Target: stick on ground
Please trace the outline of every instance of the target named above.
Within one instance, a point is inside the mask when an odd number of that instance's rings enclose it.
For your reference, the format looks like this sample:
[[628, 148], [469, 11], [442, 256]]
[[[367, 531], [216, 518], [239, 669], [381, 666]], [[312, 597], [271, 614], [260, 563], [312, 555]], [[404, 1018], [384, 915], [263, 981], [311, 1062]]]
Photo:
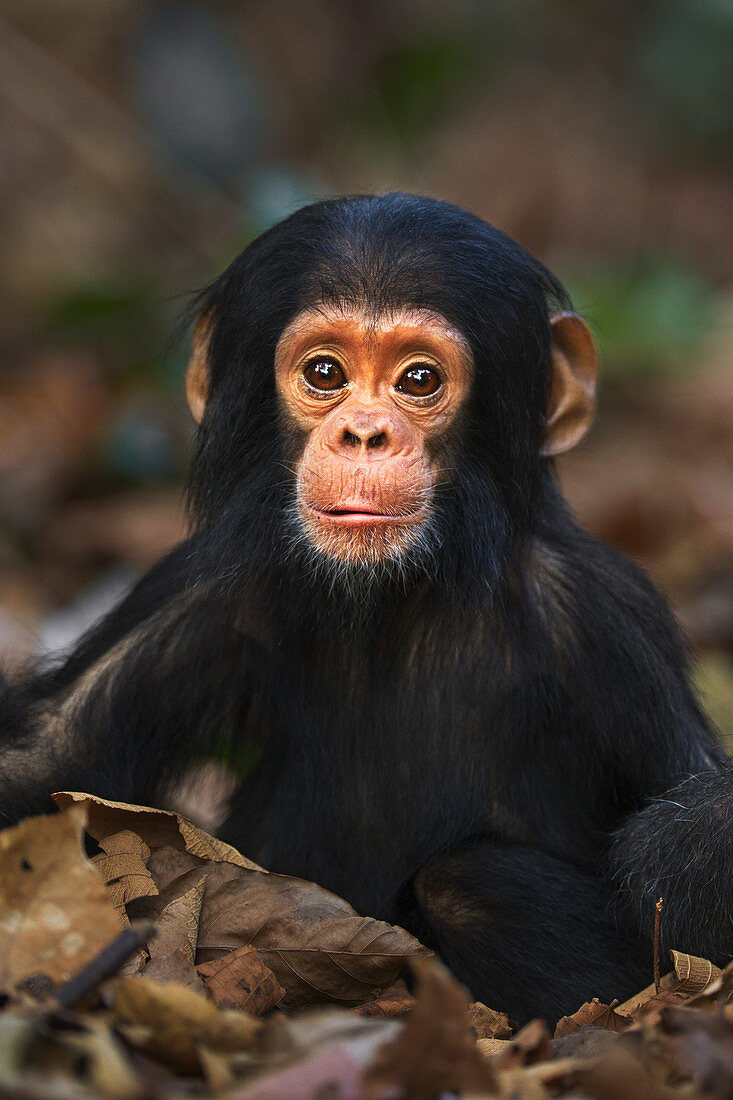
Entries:
[[103, 981], [117, 972], [131, 955], [149, 942], [155, 934], [156, 928], [152, 921], [135, 921], [130, 927], [125, 929], [72, 978], [62, 986], [57, 995], [58, 1004], [64, 1008], [71, 1008], [92, 991]]
[[656, 901], [655, 912], [654, 935], [654, 982], [656, 994], [660, 992], [660, 939], [661, 915], [663, 904], [663, 898], [661, 897]]

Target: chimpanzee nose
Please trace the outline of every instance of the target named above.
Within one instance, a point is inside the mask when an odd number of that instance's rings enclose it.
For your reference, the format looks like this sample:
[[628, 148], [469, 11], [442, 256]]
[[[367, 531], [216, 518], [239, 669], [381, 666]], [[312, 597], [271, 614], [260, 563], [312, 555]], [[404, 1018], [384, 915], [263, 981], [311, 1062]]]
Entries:
[[387, 446], [387, 432], [383, 429], [379, 427], [375, 428], [356, 430], [352, 427], [348, 427], [343, 430], [342, 439], [342, 443], [351, 448], [362, 448], [368, 450], [378, 450]]
[[398, 446], [400, 441], [400, 427], [386, 411], [361, 409], [357, 408], [345, 412], [342, 418], [333, 426], [336, 430], [332, 438], [337, 448], [353, 457], [367, 453], [373, 453], [375, 457], [384, 454]]

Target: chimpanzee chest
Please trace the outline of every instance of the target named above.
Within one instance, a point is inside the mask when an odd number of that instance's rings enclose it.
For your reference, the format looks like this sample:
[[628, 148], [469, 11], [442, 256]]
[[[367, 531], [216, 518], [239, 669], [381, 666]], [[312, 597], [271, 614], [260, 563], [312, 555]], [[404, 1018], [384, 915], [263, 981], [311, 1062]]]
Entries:
[[272, 870], [318, 881], [374, 915], [388, 914], [392, 899], [432, 856], [480, 835], [495, 839], [594, 858], [588, 847], [588, 829], [579, 828], [575, 778], [535, 742], [530, 753], [516, 729], [506, 727], [506, 715], [488, 691], [459, 690], [447, 683], [442, 691], [414, 691], [407, 679], [403, 692], [388, 684], [370, 705], [359, 690], [338, 700], [304, 689], [297, 699], [292, 692], [275, 707], [257, 707], [261, 729], [253, 732], [266, 746], [263, 758], [244, 784], [226, 835], [249, 855]]

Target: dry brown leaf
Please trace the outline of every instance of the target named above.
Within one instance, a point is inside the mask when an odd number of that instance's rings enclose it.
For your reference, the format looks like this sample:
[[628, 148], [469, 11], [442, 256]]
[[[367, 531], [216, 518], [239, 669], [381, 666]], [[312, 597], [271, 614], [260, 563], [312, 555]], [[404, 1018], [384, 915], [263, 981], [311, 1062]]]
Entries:
[[38, 1023], [32, 1014], [23, 1014], [18, 1010], [4, 1012], [0, 1017], [0, 1081], [6, 1081], [16, 1076], [25, 1066], [34, 1043]]
[[197, 971], [214, 1001], [220, 1008], [234, 1008], [246, 1011], [257, 1017], [272, 1009], [284, 999], [285, 991], [263, 960], [255, 947], [244, 947], [198, 967]]
[[715, 1007], [730, 1000], [733, 993], [733, 962], [730, 962], [718, 977], [714, 978], [704, 990], [690, 999], [688, 1003], [688, 1007]]
[[658, 994], [653, 983], [616, 1008], [616, 1013], [633, 1021], [641, 1020], [667, 1007], [717, 1005], [719, 999], [725, 1001], [733, 990], [733, 981], [730, 976], [724, 979], [724, 973], [707, 960], [674, 950], [670, 952], [675, 971], [665, 974], [661, 979]]
[[527, 1066], [550, 1060], [552, 1054], [551, 1050], [549, 1032], [543, 1020], [536, 1019], [524, 1026], [502, 1051], [499, 1057], [495, 1060], [494, 1064], [498, 1070], [510, 1070], [522, 1066]]
[[[537, 1063], [528, 1066], [501, 1071], [498, 1075], [500, 1095], [508, 1100], [547, 1100], [556, 1095], [569, 1095], [580, 1100], [576, 1092], [568, 1093], [567, 1089], [573, 1080], [575, 1071], [583, 1062], [576, 1058], [561, 1058]], [[494, 1065], [498, 1061], [494, 1057]]]
[[149, 960], [142, 965], [146, 978], [159, 982], [177, 981], [201, 993], [205, 993], [205, 988], [195, 969], [195, 960], [200, 912], [205, 888], [206, 874], [200, 861], [191, 856], [197, 867], [195, 872], [155, 895], [134, 899], [130, 904], [130, 911], [147, 911], [155, 919], [157, 934], [148, 946]]
[[[206, 883], [211, 874], [224, 876], [227, 880], [238, 875], [242, 869], [229, 864], [220, 864], [202, 861], [182, 851], [175, 854], [187, 861], [186, 866], [191, 868], [175, 877], [158, 879], [155, 869], [157, 860], [161, 853], [173, 852], [173, 849], [160, 849], [151, 853], [149, 864], [158, 890], [157, 894], [133, 900], [128, 906], [128, 915], [132, 918], [152, 919], [159, 920], [164, 910], [172, 905], [171, 913], [180, 912], [184, 913], [191, 900], [183, 902], [184, 897], [192, 891], [195, 898], [203, 884], [203, 893], [197, 914], [197, 920], [200, 925], [201, 915], [200, 911], [206, 894]], [[180, 940], [175, 941], [180, 947]]]
[[669, 1038], [669, 1043], [673, 1053], [682, 1069], [690, 1075], [705, 1096], [728, 1098], [733, 1094], [733, 1027], [724, 1016], [706, 1011], [686, 1008], [669, 1008], [662, 1013], [661, 1029]]
[[624, 1033], [620, 1033], [592, 1026], [551, 1041], [552, 1056], [553, 1060], [572, 1058], [580, 1058], [584, 1059], [595, 1058], [605, 1054], [609, 1047], [618, 1041]]
[[400, 1017], [407, 1014], [415, 1007], [415, 998], [410, 994], [404, 981], [399, 980], [383, 991], [379, 998], [348, 1010], [355, 1015], [365, 1017], [390, 1018]]
[[144, 840], [151, 850], [164, 846], [182, 849], [203, 860], [222, 861], [265, 873], [261, 867], [242, 855], [233, 847], [199, 829], [180, 815], [173, 812], [106, 800], [86, 792], [56, 792], [53, 797], [59, 807], [63, 809], [73, 803], [81, 804], [87, 808], [88, 816], [87, 832], [100, 843], [115, 834], [127, 830], [134, 832]]
[[180, 983], [202, 995], [206, 995], [206, 988], [191, 961], [179, 947], [166, 954], [153, 958], [146, 962], [143, 969], [145, 978], [163, 984], [173, 982]]
[[422, 960], [412, 964], [418, 978], [416, 1005], [397, 1037], [379, 1049], [364, 1076], [363, 1093], [365, 1100], [371, 1100], [394, 1095], [410, 1100], [435, 1100], [445, 1093], [451, 1091], [488, 1095], [496, 1095], [496, 1079], [490, 1065], [478, 1051], [468, 1012], [469, 997], [443, 965], [435, 960]]
[[[252, 945], [284, 991], [288, 1008], [319, 1000], [364, 1001], [394, 981], [407, 959], [432, 954], [404, 930], [357, 914], [346, 902], [313, 883], [263, 872], [232, 849], [201, 832], [175, 814], [106, 801], [91, 796], [66, 792], [55, 796], [58, 804], [82, 803], [90, 815], [88, 832], [117, 854], [126, 846], [115, 837], [135, 832], [149, 849], [147, 868], [158, 895], [149, 888], [127, 902], [127, 917], [147, 916], [163, 924], [158, 942], [151, 946], [151, 957], [160, 959], [178, 950], [195, 952], [195, 963], [205, 964]], [[206, 877], [198, 926], [191, 905], [198, 895], [188, 893]], [[145, 849], [133, 843], [130, 870], [136, 875]], [[124, 859], [116, 869], [125, 870]]]
[[677, 992], [693, 995], [701, 992], [707, 988], [712, 981], [720, 977], [722, 973], [721, 969], [713, 964], [708, 960], [674, 950], [670, 953], [677, 981], [675, 988]]
[[138, 898], [158, 894], [158, 889], [145, 863], [150, 855], [150, 848], [138, 835], [129, 829], [98, 841], [103, 852], [93, 858], [92, 862], [104, 879], [110, 892], [115, 908], [121, 912], [123, 919], [127, 921], [125, 906], [130, 902]]
[[[657, 995], [655, 984], [652, 983], [622, 1003], [616, 1006], [617, 1013], [628, 1017], [635, 1018], [638, 1014], [639, 1009], [652, 998]], [[660, 992], [665, 991], [672, 988], [676, 981], [675, 975], [671, 971], [662, 976], [660, 980]]]
[[510, 1037], [517, 1025], [512, 1022], [505, 1013], [493, 1010], [481, 1002], [476, 1001], [469, 1004], [469, 1018], [477, 1039], [506, 1039]]
[[199, 930], [198, 961], [209, 962], [228, 952], [253, 944], [286, 992], [284, 1004], [288, 1007], [324, 1000], [356, 1002], [372, 998], [376, 991], [391, 984], [408, 960], [432, 954], [404, 929], [357, 914], [347, 902], [313, 883], [284, 876], [240, 870], [231, 878], [232, 867], [210, 865]]
[[574, 1060], [576, 1064], [572, 1074], [574, 1094], [592, 1100], [681, 1100], [682, 1096], [690, 1097], [690, 1092], [682, 1093], [667, 1086], [658, 1080], [652, 1070], [635, 1056], [624, 1044], [626, 1039], [620, 1039], [616, 1045], [600, 1058], [586, 1061]]
[[121, 917], [113, 907], [103, 881], [84, 853], [83, 838], [86, 817], [84, 809], [80, 807], [52, 816], [31, 818], [0, 833], [0, 934], [4, 943], [0, 961], [0, 988], [8, 991], [24, 979], [40, 972], [57, 984], [66, 981], [114, 938], [122, 928]]
[[[159, 849], [151, 854], [149, 865], [158, 884], [166, 883], [159, 896], [140, 899], [130, 906], [130, 915], [156, 920], [161, 906], [190, 888], [205, 872], [206, 884], [198, 934], [197, 963], [207, 963], [245, 947], [254, 946], [285, 992], [285, 1007], [327, 1000], [358, 1002], [374, 998], [375, 993], [392, 983], [407, 960], [431, 954], [416, 939], [400, 928], [358, 915], [346, 902], [317, 885], [284, 876], [252, 872], [230, 864], [196, 861], [188, 853]], [[172, 868], [191, 865], [195, 864], [177, 879], [166, 881]]]
[[209, 1090], [214, 1093], [223, 1092], [237, 1083], [232, 1066], [232, 1056], [212, 1051], [202, 1044], [198, 1044], [197, 1051], [204, 1079]]
[[509, 1045], [509, 1039], [483, 1038], [478, 1038], [476, 1041], [477, 1048], [483, 1057], [491, 1057], [503, 1053]]
[[143, 977], [132, 976], [120, 979], [112, 1006], [112, 1014], [123, 1034], [132, 1044], [179, 1072], [194, 1073], [201, 1069], [197, 1049], [199, 1043], [216, 1052], [232, 1052], [252, 1049], [261, 1028], [259, 1021], [242, 1012], [223, 1011], [203, 996], [178, 983], [158, 984]]
[[629, 1018], [615, 1011], [615, 1005], [606, 1005], [595, 999], [591, 1002], [585, 1002], [573, 1015], [562, 1017], [557, 1023], [554, 1034], [554, 1038], [561, 1038], [575, 1033], [585, 1027], [594, 1027], [615, 1032], [624, 1031], [630, 1024]]
[[292, 1014], [281, 1012], [274, 1013], [264, 1022], [262, 1048], [268, 1057], [286, 1061], [319, 1050], [335, 1046], [346, 1046], [365, 1066], [369, 1063], [379, 1047], [385, 1042], [394, 1038], [401, 1033], [403, 1026], [401, 1021], [389, 1019], [366, 1019], [355, 1017], [351, 1011], [333, 1006], [310, 1006]]
[[[190, 872], [196, 872], [199, 876], [205, 873], [208, 877], [213, 866], [184, 850], [168, 846], [164, 846], [152, 850], [147, 862], [148, 868], [160, 892], [164, 893], [168, 892], [173, 883], [177, 883], [176, 894], [167, 893], [169, 897], [178, 896], [183, 876]], [[218, 875], [235, 879], [240, 871], [237, 865], [221, 862], [216, 865]], [[145, 909], [145, 902], [140, 905]]]
[[42, 1019], [37, 1028], [34, 1053], [34, 1061], [39, 1069], [49, 1075], [55, 1071], [60, 1082], [65, 1078], [74, 1090], [83, 1084], [93, 1090], [93, 1095], [118, 1100], [139, 1100], [141, 1093], [141, 1083], [129, 1060], [128, 1054], [120, 1040], [112, 1031], [107, 1021], [87, 1015], [74, 1019], [74, 1026], [53, 1026]]
[[687, 994], [679, 992], [674, 988], [661, 989], [658, 994], [654, 994], [645, 1001], [631, 1014], [630, 1019], [636, 1022], [653, 1015], [666, 1007], [675, 1006], [681, 1006], [690, 1002]]
[[156, 917], [157, 934], [148, 947], [151, 959], [162, 958], [179, 949], [192, 967], [195, 962], [200, 916], [204, 894], [206, 875], [202, 872], [199, 879], [187, 890], [167, 903]]

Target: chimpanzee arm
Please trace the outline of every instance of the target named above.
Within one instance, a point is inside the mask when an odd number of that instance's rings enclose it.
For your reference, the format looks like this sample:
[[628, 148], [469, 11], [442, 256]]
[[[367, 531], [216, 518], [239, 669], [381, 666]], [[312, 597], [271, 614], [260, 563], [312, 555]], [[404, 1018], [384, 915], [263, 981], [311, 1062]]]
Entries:
[[[6, 685], [0, 702], [2, 723], [0, 750], [0, 807], [5, 822], [50, 809], [49, 793], [59, 789], [83, 789], [120, 800], [150, 802], [196, 757], [224, 744], [235, 722], [233, 709], [242, 703], [241, 681], [244, 641], [236, 626], [235, 614], [204, 591], [183, 592], [164, 603], [102, 651], [95, 654], [79, 669], [79, 649], [61, 669], [15, 690]], [[68, 665], [78, 673], [70, 680]]]
[[[654, 928], [654, 903], [664, 897], [664, 945], [719, 960], [733, 954], [733, 769], [690, 688], [687, 650], [668, 608], [646, 577], [630, 564], [605, 549], [592, 546], [588, 552], [596, 558], [595, 576], [606, 570], [608, 597], [600, 596], [589, 619], [585, 645], [603, 647], [591, 655], [588, 676], [596, 665], [603, 694], [596, 695], [598, 736], [607, 736], [608, 766], [627, 814], [612, 840], [611, 873], [624, 908], [634, 916], [640, 933], [647, 939]], [[598, 621], [606, 599], [606, 623]]]
[[676, 698], [676, 691], [671, 689], [668, 707], [660, 712], [667, 725], [667, 744], [639, 739], [637, 750], [641, 759], [634, 770], [646, 788], [646, 807], [628, 816], [614, 836], [611, 852], [611, 872], [624, 908], [633, 916], [642, 935], [649, 936], [654, 926], [654, 906], [659, 896], [663, 898], [663, 949], [674, 948], [722, 962], [733, 956], [733, 766], [713, 738], [704, 715], [699, 712], [696, 701]]
[[628, 996], [647, 983], [652, 964], [650, 946], [637, 939], [632, 928], [614, 912], [611, 887], [601, 878], [541, 850], [484, 837], [463, 843], [431, 860], [418, 872], [413, 885], [418, 911], [406, 924], [441, 955], [459, 979], [466, 983], [475, 997], [507, 1012], [521, 1023], [539, 1014], [551, 1022], [594, 996], [606, 1001]]
[[625, 908], [635, 915], [639, 928], [647, 932], [653, 927], [654, 904], [660, 896], [664, 900], [662, 927], [664, 949], [674, 948], [722, 962], [733, 956], [733, 766], [726, 764], [691, 777], [656, 799], [645, 809], [629, 817], [616, 835], [612, 851], [612, 868]]

